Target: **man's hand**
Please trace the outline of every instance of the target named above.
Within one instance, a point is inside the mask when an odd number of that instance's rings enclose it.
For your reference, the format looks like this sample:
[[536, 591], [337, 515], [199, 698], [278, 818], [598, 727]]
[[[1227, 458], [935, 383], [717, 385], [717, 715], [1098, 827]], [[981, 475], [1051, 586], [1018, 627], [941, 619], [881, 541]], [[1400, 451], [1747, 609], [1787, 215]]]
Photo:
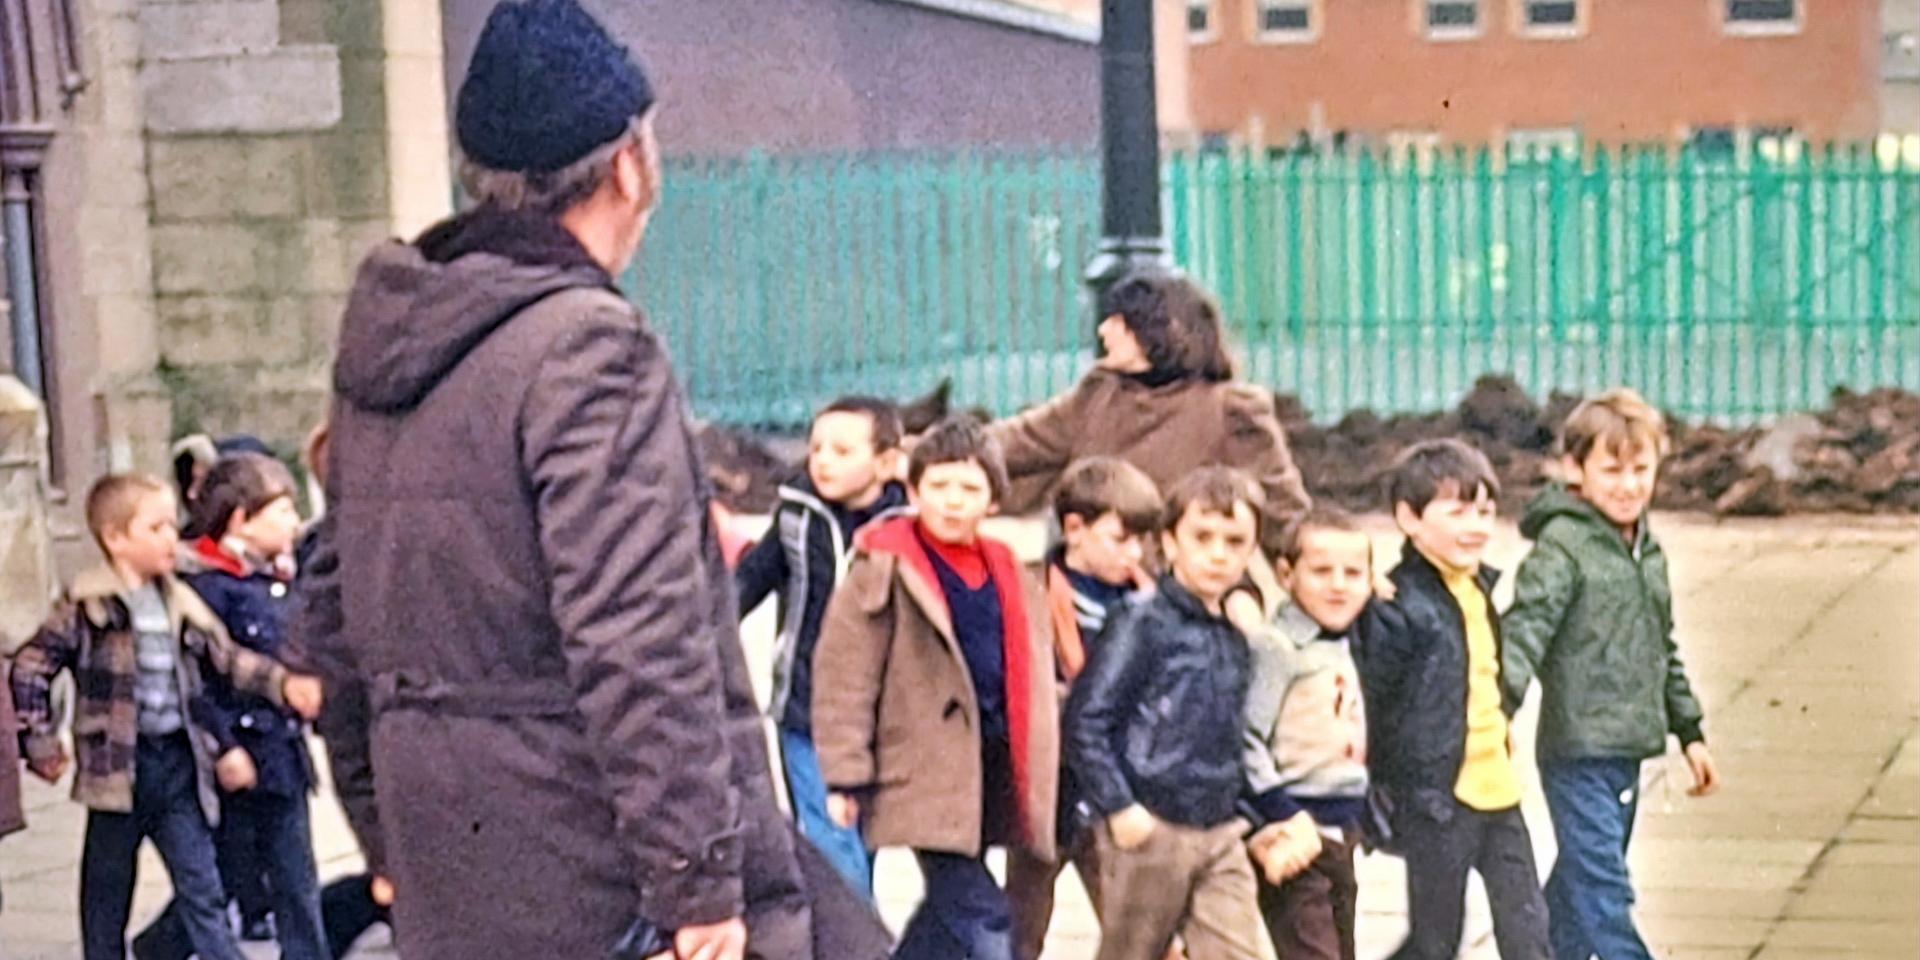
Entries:
[[64, 774], [70, 760], [65, 752], [61, 751], [50, 756], [44, 757], [37, 761], [29, 760], [28, 765], [29, 770], [41, 779], [49, 783], [56, 783]]
[[395, 901], [396, 892], [393, 884], [387, 877], [375, 875], [372, 879], [370, 886], [370, 897], [375, 905], [384, 909], [391, 908]]
[[1718, 790], [1721, 781], [1714, 761], [1704, 741], [1691, 744], [1685, 749], [1685, 756], [1692, 773], [1694, 784], [1688, 791], [1688, 796], [1703, 797], [1713, 794]]
[[860, 804], [850, 793], [832, 792], [827, 797], [827, 808], [829, 817], [835, 824], [843, 829], [855, 829], [860, 815]]
[[1116, 847], [1123, 851], [1135, 850], [1143, 846], [1158, 828], [1158, 820], [1143, 806], [1137, 803], [1111, 815], [1107, 822]]
[[253, 789], [258, 784], [258, 774], [257, 769], [251, 757], [243, 748], [236, 747], [229, 750], [218, 758], [215, 765], [216, 778], [221, 788], [228, 793], [239, 793]]
[[744, 960], [747, 937], [747, 932], [742, 919], [735, 918], [716, 924], [681, 928], [674, 936], [674, 955], [677, 960]]
[[316, 677], [294, 674], [289, 674], [283, 683], [282, 692], [283, 699], [288, 707], [305, 720], [314, 721], [319, 717], [324, 697], [323, 683]]

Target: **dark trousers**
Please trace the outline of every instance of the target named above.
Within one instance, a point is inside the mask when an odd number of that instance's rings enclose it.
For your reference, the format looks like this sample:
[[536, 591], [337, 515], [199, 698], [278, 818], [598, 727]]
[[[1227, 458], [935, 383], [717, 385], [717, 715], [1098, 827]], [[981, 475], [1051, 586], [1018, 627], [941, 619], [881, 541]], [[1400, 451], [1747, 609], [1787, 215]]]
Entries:
[[1305, 871], [1277, 887], [1261, 879], [1258, 891], [1258, 904], [1277, 956], [1285, 960], [1355, 960], [1355, 926], [1358, 888], [1354, 860], [1355, 850], [1354, 831], [1348, 831], [1343, 842], [1323, 837], [1322, 852]]
[[893, 955], [894, 960], [1013, 960], [1012, 914], [1008, 898], [995, 881], [983, 859], [948, 853], [915, 851], [925, 882], [925, 897], [905, 927]]
[[123, 814], [94, 811], [89, 813], [81, 869], [81, 924], [85, 960], [125, 960], [125, 938], [137, 876], [137, 856], [142, 840], [152, 839], [174, 887], [183, 936], [201, 960], [244, 960], [228, 924], [212, 834], [199, 803], [195, 757], [185, 733], [163, 738], [141, 738], [137, 746], [133, 813]]
[[229, 897], [237, 906], [243, 922], [249, 923], [263, 919], [274, 910], [269, 878], [270, 862], [268, 856], [274, 829], [257, 813], [258, 805], [246, 803], [243, 795], [225, 795], [222, 800], [222, 822], [216, 833], [216, 850], [223, 883]]
[[372, 894], [373, 875], [359, 874], [340, 878], [326, 885], [321, 894], [322, 913], [332, 960], [340, 960], [371, 927], [377, 924], [392, 924], [389, 910], [375, 903]]
[[[223, 828], [248, 839], [251, 861], [266, 872], [268, 888], [272, 891], [277, 934], [284, 960], [325, 960], [329, 955], [322, 917], [320, 894], [311, 836], [310, 815], [305, 797], [292, 798], [266, 793], [249, 792], [229, 795], [223, 799]], [[196, 952], [186, 930], [180, 897], [176, 898], [138, 939], [137, 946], [143, 960], [184, 960]]]
[[1639, 798], [1640, 760], [1585, 759], [1540, 762], [1541, 779], [1554, 827], [1559, 853], [1544, 890], [1550, 910], [1550, 936], [1555, 960], [1650, 960], [1651, 954], [1636, 928], [1631, 912], [1634, 898], [1626, 860]]
[[1455, 802], [1442, 821], [1411, 810], [1396, 819], [1395, 827], [1406, 864], [1410, 931], [1406, 941], [1393, 956], [1394, 960], [1454, 960], [1460, 944], [1469, 871], [1479, 871], [1486, 889], [1497, 947], [1503, 960], [1546, 960], [1549, 956], [1547, 908], [1541, 891], [1527, 827], [1518, 807], [1493, 812], [1477, 811]]

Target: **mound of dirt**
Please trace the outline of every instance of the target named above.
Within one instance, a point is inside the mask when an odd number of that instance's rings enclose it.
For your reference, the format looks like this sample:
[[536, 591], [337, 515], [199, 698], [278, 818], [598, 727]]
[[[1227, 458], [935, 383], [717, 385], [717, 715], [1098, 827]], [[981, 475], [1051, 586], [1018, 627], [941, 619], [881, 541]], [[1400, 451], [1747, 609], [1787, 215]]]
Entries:
[[[1668, 418], [1675, 450], [1662, 469], [1657, 508], [1731, 515], [1775, 515], [1807, 512], [1920, 513], [1920, 395], [1889, 388], [1859, 393], [1841, 389], [1825, 410], [1786, 417], [1766, 427], [1729, 429]], [[1384, 509], [1382, 479], [1403, 449], [1424, 440], [1458, 436], [1486, 453], [1501, 478], [1503, 512], [1517, 511], [1552, 475], [1556, 431], [1579, 398], [1556, 392], [1539, 405], [1509, 376], [1482, 377], [1453, 411], [1382, 417], [1368, 410], [1352, 411], [1331, 427], [1315, 426], [1309, 410], [1291, 395], [1276, 394], [1274, 404], [1310, 493], [1356, 511]], [[731, 510], [762, 513], [774, 506], [776, 485], [796, 474], [805, 455], [804, 440], [751, 434], [709, 424], [699, 430], [699, 443], [718, 498]], [[909, 432], [918, 432], [949, 412], [950, 385], [944, 382], [927, 394], [902, 405]]]

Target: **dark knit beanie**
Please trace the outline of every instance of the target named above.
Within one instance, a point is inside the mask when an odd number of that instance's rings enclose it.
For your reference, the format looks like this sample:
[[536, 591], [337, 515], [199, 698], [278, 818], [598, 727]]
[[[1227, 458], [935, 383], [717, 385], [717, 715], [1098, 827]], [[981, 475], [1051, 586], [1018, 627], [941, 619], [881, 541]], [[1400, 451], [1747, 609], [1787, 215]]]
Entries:
[[482, 31], [457, 100], [455, 122], [460, 147], [470, 160], [489, 169], [512, 172], [553, 172], [617, 138], [653, 104], [653, 92], [638, 62], [575, 0], [506, 0], [492, 11]]

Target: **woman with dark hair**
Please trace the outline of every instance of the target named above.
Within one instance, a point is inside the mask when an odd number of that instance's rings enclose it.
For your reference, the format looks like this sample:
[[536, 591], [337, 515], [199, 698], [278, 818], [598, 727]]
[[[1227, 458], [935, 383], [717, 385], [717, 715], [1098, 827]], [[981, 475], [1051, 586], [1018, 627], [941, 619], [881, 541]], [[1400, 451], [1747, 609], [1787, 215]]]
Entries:
[[1266, 554], [1273, 555], [1286, 523], [1311, 505], [1268, 392], [1236, 381], [1218, 305], [1191, 280], [1168, 271], [1129, 274], [1105, 292], [1097, 331], [1102, 349], [1095, 367], [1071, 390], [1036, 408], [991, 426], [1001, 444], [1014, 488], [1007, 511], [1022, 512], [1039, 505], [1069, 466], [1080, 458], [1097, 455], [1115, 456], [1143, 470], [1163, 490], [1195, 467], [1217, 463], [1246, 471], [1260, 482], [1268, 497], [1261, 538]]

